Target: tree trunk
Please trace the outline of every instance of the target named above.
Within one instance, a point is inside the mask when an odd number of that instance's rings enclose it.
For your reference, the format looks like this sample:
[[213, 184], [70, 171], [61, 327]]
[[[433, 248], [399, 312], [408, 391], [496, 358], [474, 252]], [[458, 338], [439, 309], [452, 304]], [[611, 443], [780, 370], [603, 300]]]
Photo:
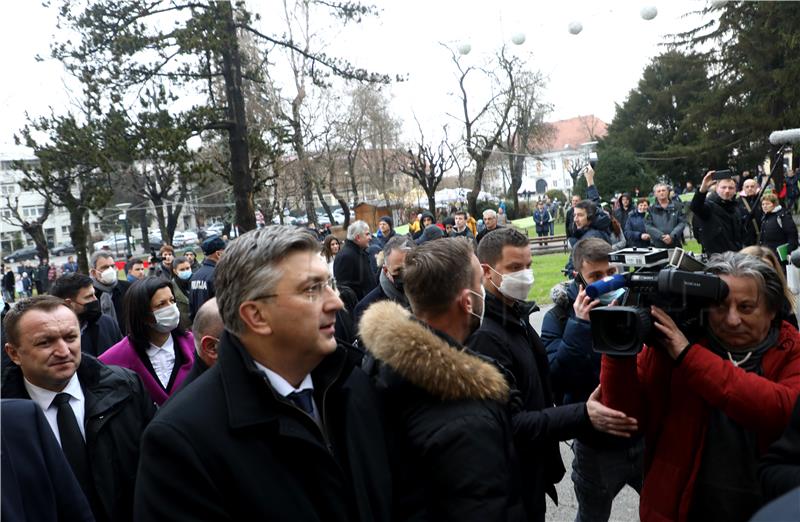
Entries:
[[85, 274], [89, 274], [89, 266], [87, 254], [87, 234], [84, 225], [84, 219], [87, 213], [86, 208], [77, 204], [77, 201], [75, 206], [71, 206], [67, 208], [70, 216], [70, 236], [71, 242], [75, 250], [75, 255], [79, 268], [79, 272]]
[[320, 184], [319, 182], [315, 182], [315, 187], [317, 194], [322, 206], [324, 209], [328, 217], [331, 224], [336, 223], [331, 210], [330, 207], [324, 199]]
[[[340, 196], [339, 192], [336, 188], [336, 168], [334, 165], [330, 170], [330, 190], [332, 195], [336, 199], [340, 206], [343, 212], [344, 216], [344, 221], [343, 226], [345, 229], [349, 227], [350, 221], [350, 212], [348, 204], [346, 200]], [[332, 220], [332, 226], [334, 223]]]
[[23, 223], [21, 227], [25, 233], [29, 235], [35, 244], [37, 251], [37, 255], [40, 260], [49, 258], [49, 251], [45, 235], [43, 229], [42, 224], [37, 222], [32, 223]]
[[242, 233], [256, 228], [253, 198], [253, 179], [250, 171], [249, 148], [247, 137], [248, 133], [244, 98], [242, 88], [242, 78], [240, 54], [235, 23], [233, 17], [231, 2], [218, 2], [217, 4], [226, 23], [226, 37], [221, 51], [227, 103], [227, 114], [230, 124], [228, 135], [231, 163], [231, 177], [233, 188], [235, 207], [235, 222]]
[[484, 174], [486, 159], [481, 158], [475, 160], [475, 177], [473, 183], [473, 187], [471, 191], [467, 193], [468, 210], [471, 216], [475, 217], [477, 219], [478, 214], [477, 203], [477, 199], [481, 190], [483, 175]]
[[435, 192], [434, 188], [433, 191], [426, 191], [427, 196], [428, 200], [429, 210], [435, 217], [436, 215]]
[[150, 248], [149, 235], [149, 225], [147, 219], [147, 210], [144, 206], [138, 209], [140, 224], [140, 228], [142, 236], [142, 245], [145, 252], [148, 252]]
[[524, 167], [524, 156], [513, 156], [510, 160], [510, 171], [511, 175], [510, 186], [506, 197], [513, 202], [513, 208], [508, 217], [510, 219], [515, 219], [522, 216], [519, 212], [518, 191], [521, 186]]

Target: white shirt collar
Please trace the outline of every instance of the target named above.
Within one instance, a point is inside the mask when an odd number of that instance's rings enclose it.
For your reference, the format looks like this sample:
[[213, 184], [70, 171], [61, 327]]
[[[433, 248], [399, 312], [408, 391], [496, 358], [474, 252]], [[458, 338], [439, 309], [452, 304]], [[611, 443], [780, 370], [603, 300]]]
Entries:
[[174, 354], [174, 343], [171, 333], [167, 338], [163, 345], [159, 346], [154, 344], [151, 342], [149, 346], [146, 350], [146, 354], [151, 357], [157, 353], [162, 350], [168, 353]]
[[53, 391], [42, 388], [31, 383], [25, 377], [24, 385], [30, 397], [45, 411], [51, 406], [53, 400], [58, 393], [67, 393], [73, 398], [82, 402], [85, 398], [79, 382], [78, 377], [76, 372], [62, 391], [58, 392]]
[[282, 377], [278, 374], [264, 366], [255, 360], [254, 362], [258, 369], [264, 373], [275, 391], [282, 396], [285, 397], [292, 393], [307, 389], [313, 390], [313, 382], [310, 374], [307, 374], [298, 388], [295, 388]]

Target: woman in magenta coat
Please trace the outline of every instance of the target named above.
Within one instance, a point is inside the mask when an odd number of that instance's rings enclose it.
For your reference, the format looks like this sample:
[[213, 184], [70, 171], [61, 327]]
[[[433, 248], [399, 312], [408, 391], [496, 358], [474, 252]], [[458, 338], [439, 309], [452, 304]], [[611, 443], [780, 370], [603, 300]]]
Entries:
[[140, 376], [153, 401], [159, 406], [163, 404], [171, 394], [180, 388], [183, 381], [191, 369], [194, 361], [195, 349], [192, 333], [179, 328], [180, 313], [175, 302], [170, 281], [157, 277], [148, 277], [133, 283], [124, 296], [124, 312], [129, 335], [101, 355], [99, 359], [106, 364], [121, 366], [132, 370]]
[[653, 306], [652, 315], [660, 346], [646, 347], [635, 357], [603, 357], [601, 373], [603, 403], [637, 418], [645, 437], [645, 472], [640, 504], [640, 517], [643, 522], [703, 520], [747, 521], [764, 503], [757, 475], [758, 459], [770, 444], [779, 438], [787, 425], [800, 390], [800, 336], [794, 327], [780, 319], [784, 289], [774, 269], [759, 259], [745, 254], [729, 252], [713, 256], [706, 270], [720, 276], [730, 289], [726, 300], [707, 309], [706, 338], [690, 343], [665, 312]]

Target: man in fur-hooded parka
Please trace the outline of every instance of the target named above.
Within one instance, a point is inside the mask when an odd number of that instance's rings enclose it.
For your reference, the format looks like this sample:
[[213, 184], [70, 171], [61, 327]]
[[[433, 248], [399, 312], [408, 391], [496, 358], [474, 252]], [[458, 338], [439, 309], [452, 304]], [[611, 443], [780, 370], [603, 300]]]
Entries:
[[462, 343], [478, 326], [484, 308], [480, 266], [469, 241], [457, 237], [425, 243], [407, 255], [405, 263], [405, 288], [415, 316], [395, 303], [386, 301], [375, 303], [367, 309], [360, 323], [360, 336], [376, 362], [375, 381], [382, 398], [390, 433], [395, 437], [389, 441], [393, 464], [393, 520], [509, 521], [526, 519], [519, 490], [519, 479], [507, 406], [509, 390], [503, 375], [491, 361], [465, 349]]

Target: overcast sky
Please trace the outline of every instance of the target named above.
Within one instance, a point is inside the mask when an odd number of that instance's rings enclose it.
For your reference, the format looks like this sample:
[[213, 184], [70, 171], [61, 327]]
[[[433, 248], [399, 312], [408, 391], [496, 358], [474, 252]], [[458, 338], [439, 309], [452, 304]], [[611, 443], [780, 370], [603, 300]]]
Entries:
[[[456, 124], [447, 114], [458, 110], [453, 94], [457, 86], [454, 67], [447, 52], [438, 42], [454, 45], [468, 41], [473, 50], [465, 58], [467, 64], [483, 62], [505, 42], [517, 52], [531, 54], [530, 65], [544, 73], [549, 81], [545, 99], [554, 106], [551, 121], [592, 113], [609, 123], [613, 119], [615, 103], [622, 103], [630, 90], [635, 87], [646, 64], [664, 49], [659, 46], [667, 35], [685, 29], [698, 20], [683, 16], [706, 5], [700, 0], [638, 1], [561, 0], [557, 1], [511, 0], [376, 0], [382, 11], [380, 17], [330, 33], [328, 53], [349, 58], [357, 65], [381, 72], [407, 75], [408, 81], [389, 87], [397, 116], [404, 121], [407, 134], [412, 133], [414, 113], [429, 125]], [[37, 0], [3, 2], [3, 14], [0, 18], [0, 40], [4, 81], [0, 83], [0, 101], [3, 117], [0, 132], [0, 147], [7, 150], [14, 133], [25, 123], [25, 114], [46, 115], [52, 106], [59, 112], [69, 104], [60, 65], [50, 60], [35, 62], [36, 54], [47, 57], [49, 43], [55, 30], [55, 10], [43, 8]], [[641, 8], [654, 5], [659, 12], [655, 19], [646, 22], [640, 15]], [[580, 22], [584, 29], [577, 35], [569, 34], [568, 27], [571, 22]], [[511, 43], [511, 36], [517, 33], [524, 34], [526, 41], [520, 47]], [[282, 31], [266, 15], [264, 23], [273, 33]], [[267, 11], [266, 3], [251, 2], [247, 5]]]

